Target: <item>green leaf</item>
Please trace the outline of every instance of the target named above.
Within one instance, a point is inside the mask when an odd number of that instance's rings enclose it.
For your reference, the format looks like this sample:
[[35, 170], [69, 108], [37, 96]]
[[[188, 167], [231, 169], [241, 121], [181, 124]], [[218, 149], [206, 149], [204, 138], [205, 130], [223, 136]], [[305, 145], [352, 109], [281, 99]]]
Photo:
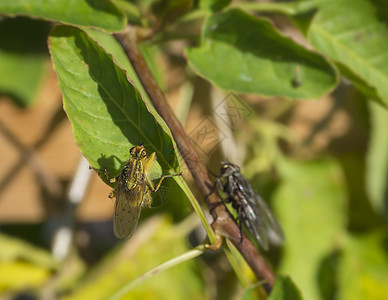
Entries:
[[46, 41], [49, 30], [49, 23], [41, 21], [24, 18], [16, 18], [12, 19], [3, 19], [0, 23], [0, 94], [4, 94], [10, 97], [18, 105], [22, 107], [26, 107], [33, 103], [36, 98], [41, 83], [47, 72], [46, 63], [48, 58]]
[[383, 230], [377, 230], [367, 234], [350, 236], [342, 252], [342, 258], [338, 272], [339, 274], [339, 292], [338, 299], [349, 300], [359, 300], [368, 299], [379, 300], [388, 299], [388, 262], [386, 246], [387, 237], [388, 237], [386, 228]]
[[61, 0], [37, 0], [15, 0], [11, 1], [0, 1], [0, 13], [12, 16], [17, 16], [21, 15], [53, 21], [58, 21], [62, 23], [74, 25], [99, 28], [111, 32], [116, 32], [124, 29], [126, 23], [126, 19], [121, 10], [115, 6], [112, 2], [108, 1], [80, 0], [75, 1]]
[[0, 295], [3, 291], [16, 290], [24, 291], [29, 288], [42, 286], [50, 277], [52, 271], [58, 267], [58, 263], [54, 259], [47, 251], [36, 247], [24, 241], [1, 234], [0, 239], [1, 250], [0, 253]]
[[54, 259], [49, 253], [42, 249], [36, 247], [24, 241], [1, 234], [0, 237], [0, 244], [2, 245], [0, 255], [0, 261], [5, 262], [10, 262], [20, 260], [36, 265], [49, 269], [53, 269], [57, 267], [57, 263]]
[[376, 99], [388, 106], [388, 86], [386, 83], [388, 79], [388, 64], [387, 55], [388, 41], [386, 37], [388, 33], [386, 22], [388, 15], [386, 8], [386, 1], [376, 0], [377, 1], [357, 0], [341, 0], [337, 1], [323, 1], [319, 6], [319, 11], [311, 24], [308, 36], [309, 41], [319, 50], [334, 60], [340, 63], [364, 81], [366, 85], [375, 88], [380, 99]]
[[[179, 255], [184, 254], [188, 249], [187, 234], [199, 224], [189, 219], [175, 225], [166, 217], [151, 218], [146, 222], [142, 223], [135, 235], [125, 243], [124, 247], [118, 247], [89, 274], [83, 281], [79, 283], [74, 292], [64, 299], [109, 299], [118, 290], [135, 280], [142, 280], [142, 274]], [[205, 299], [203, 284], [203, 280], [199, 277], [197, 268], [194, 260], [189, 260], [162, 272], [147, 280], [141, 282], [126, 295], [122, 299], [200, 299]]]
[[237, 92], [256, 93], [266, 96], [281, 96], [289, 98], [316, 99], [327, 93], [335, 87], [338, 80], [336, 72], [326, 59], [321, 56], [298, 45], [291, 40], [279, 34], [267, 20], [254, 17], [238, 9], [230, 9], [225, 12], [211, 16], [207, 21], [203, 30], [202, 42], [200, 47], [187, 50], [187, 54], [190, 64], [197, 73], [221, 88]]
[[172, 22], [177, 19], [181, 17], [193, 8], [193, 0], [172, 0], [168, 1], [162, 0], [158, 0], [152, 2], [151, 8], [152, 12], [159, 20], [163, 20], [163, 22]]
[[275, 282], [273, 289], [268, 299], [269, 300], [302, 300], [303, 298], [300, 292], [297, 287], [291, 279], [291, 277], [278, 275]]
[[128, 21], [128, 23], [139, 25], [141, 25], [141, 14], [138, 7], [133, 3], [131, 3], [125, 0], [115, 0], [115, 2], [120, 9], [124, 12]]
[[378, 92], [375, 87], [370, 85], [361, 78], [355, 73], [347, 67], [341, 63], [337, 61], [337, 65], [342, 75], [351, 81], [358, 91], [365, 97], [372, 100], [376, 100], [377, 103], [383, 104], [379, 95], [378, 96]]
[[[97, 30], [91, 29], [86, 29], [86, 33], [94, 40], [107, 52], [112, 55], [116, 64], [127, 71], [127, 76], [132, 83], [140, 92], [143, 97], [148, 99], [148, 96], [145, 91], [138, 77], [122, 47], [116, 40], [113, 35]], [[157, 46], [153, 45], [146, 45], [140, 44], [139, 47], [151, 71], [159, 86], [163, 91], [165, 85], [160, 68], [160, 64], [155, 59], [157, 56]]]
[[[149, 98], [128, 58], [120, 44], [116, 40], [113, 35], [97, 30], [87, 28], [86, 33], [93, 39], [108, 53], [112, 55], [116, 64], [121, 68], [127, 71], [127, 76], [130, 81], [139, 91], [144, 99], [149, 103]], [[155, 57], [157, 57], [157, 46], [147, 45], [138, 45], [151, 71], [159, 86], [163, 91], [164, 83], [164, 79], [156, 60], [155, 62]], [[148, 105], [148, 108], [167, 132], [169, 132], [169, 129], [162, 119], [155, 110], [152, 105]]]
[[375, 211], [369, 198], [366, 189], [366, 175], [367, 173], [366, 168], [365, 153], [357, 153], [355, 151], [341, 155], [338, 160], [341, 164], [348, 189], [348, 199], [350, 200], [348, 204], [348, 229], [356, 231], [374, 228], [377, 226], [381, 226], [384, 222], [383, 218]]
[[210, 10], [214, 12], [219, 11], [226, 7], [227, 6], [231, 3], [231, 0], [201, 0], [199, 3], [201, 9], [203, 9]]
[[64, 100], [64, 107], [72, 124], [75, 141], [89, 162], [91, 166], [101, 169], [108, 169], [110, 177], [117, 176], [129, 156], [128, 149], [142, 141], [149, 153], [156, 152], [160, 166], [165, 173], [173, 170], [177, 172], [180, 168], [172, 138], [157, 121], [153, 114], [149, 112], [150, 103], [145, 103], [137, 89], [127, 79], [126, 72], [117, 66], [112, 59], [97, 43], [92, 40], [82, 31], [76, 28], [64, 26], [60, 26], [53, 29], [49, 39], [49, 45], [54, 67], [57, 73]]
[[276, 214], [284, 230], [285, 237], [283, 261], [280, 268], [282, 273], [289, 274], [300, 289], [305, 299], [319, 299], [319, 285], [317, 275], [322, 259], [328, 255], [336, 246], [343, 235], [346, 222], [346, 211], [345, 200], [347, 196], [342, 178], [341, 169], [335, 161], [329, 159], [306, 162], [285, 162], [280, 170], [283, 182], [275, 194], [274, 203]]
[[0, 293], [4, 291], [15, 290], [25, 291], [28, 288], [36, 287], [37, 288], [41, 287], [50, 277], [51, 271], [44, 268], [21, 261], [14, 261], [16, 262], [8, 263], [0, 262], [0, 274], [8, 274], [5, 276], [0, 276]]
[[[128, 82], [124, 71], [114, 64], [110, 55], [106, 54], [95, 42], [91, 40], [81, 31], [64, 27], [55, 28], [49, 42], [54, 64], [64, 96], [65, 108], [73, 126], [73, 131], [76, 142], [79, 146], [91, 165], [99, 169], [107, 169], [110, 176], [116, 176], [122, 168], [124, 163], [129, 158], [128, 149], [139, 141], [145, 143], [146, 149], [156, 152], [161, 167], [165, 173], [170, 173], [173, 169], [177, 174], [181, 169], [168, 128], [145, 96], [145, 105], [135, 87]], [[174, 177], [175, 181], [163, 181], [163, 187], [154, 198], [161, 197], [162, 203], [172, 197], [165, 198], [163, 190], [168, 192], [168, 196], [174, 193], [174, 199], [183, 199], [183, 193], [187, 196], [207, 230], [210, 240], [215, 240], [198, 203], [182, 177]], [[134, 73], [127, 59], [112, 38], [104, 34], [97, 34], [93, 31], [93, 36], [114, 55], [120, 65], [127, 69], [132, 81], [140, 83]], [[178, 219], [187, 214], [187, 207], [180, 205], [172, 208], [173, 200], [166, 207]], [[160, 177], [160, 169], [156, 163], [151, 171], [151, 179]], [[101, 178], [108, 183], [104, 175], [100, 174]], [[109, 96], [105, 95], [105, 91], [109, 92]], [[101, 63], [105, 69], [100, 68]], [[99, 118], [92, 117], [97, 114]]]
[[257, 295], [255, 293], [256, 288], [257, 290], [258, 285], [256, 284], [250, 286], [245, 289], [242, 298], [241, 296], [241, 300], [253, 300], [257, 299]]
[[384, 206], [388, 200], [388, 136], [387, 132], [388, 124], [388, 112], [383, 108], [373, 103], [370, 104], [371, 120], [371, 132], [370, 143], [367, 156], [366, 177], [366, 187], [368, 194], [375, 209], [381, 213], [384, 211]]

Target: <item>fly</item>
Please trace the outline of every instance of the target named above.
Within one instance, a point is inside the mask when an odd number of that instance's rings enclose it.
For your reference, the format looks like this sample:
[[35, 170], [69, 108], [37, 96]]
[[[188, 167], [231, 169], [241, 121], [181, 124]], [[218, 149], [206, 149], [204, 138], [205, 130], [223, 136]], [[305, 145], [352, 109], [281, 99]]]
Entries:
[[216, 187], [219, 194], [221, 190], [226, 196], [224, 202], [231, 203], [237, 214], [237, 222], [240, 228], [241, 240], [242, 242], [242, 226], [244, 226], [255, 238], [264, 250], [268, 250], [269, 241], [280, 242], [284, 240], [283, 230], [266, 203], [257, 193], [255, 193], [252, 187], [245, 177], [241, 174], [240, 169], [237, 165], [227, 162], [223, 162], [220, 171], [220, 177], [216, 179]]
[[[109, 198], [116, 197], [113, 221], [113, 227], [115, 236], [120, 239], [127, 239], [132, 236], [136, 228], [140, 214], [141, 208], [146, 207], [151, 207], [152, 201], [151, 192], [156, 192], [165, 178], [182, 175], [182, 173], [171, 175], [164, 175], [160, 178], [158, 183], [155, 188], [148, 174], [153, 162], [156, 160], [156, 154], [154, 151], [148, 158], [146, 150], [142, 144], [129, 149], [130, 157], [119, 176], [110, 180], [111, 183], [116, 182], [114, 190], [110, 193]], [[103, 170], [108, 177], [107, 170]], [[98, 171], [102, 170], [94, 169]]]

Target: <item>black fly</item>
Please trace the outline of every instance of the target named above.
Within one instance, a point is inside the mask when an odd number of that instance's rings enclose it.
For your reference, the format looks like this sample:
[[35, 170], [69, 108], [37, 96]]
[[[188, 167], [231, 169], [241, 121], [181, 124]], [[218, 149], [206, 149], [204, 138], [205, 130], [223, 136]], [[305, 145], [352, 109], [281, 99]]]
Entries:
[[242, 225], [255, 237], [264, 250], [268, 249], [269, 240], [275, 242], [279, 242], [283, 241], [284, 237], [283, 231], [280, 225], [272, 213], [264, 200], [256, 193], [254, 191], [247, 179], [241, 174], [240, 169], [237, 165], [227, 162], [223, 162], [220, 171], [220, 177], [216, 179], [216, 187], [219, 194], [226, 193], [225, 203], [231, 203], [237, 214], [237, 221], [240, 228], [241, 240], [242, 241]]

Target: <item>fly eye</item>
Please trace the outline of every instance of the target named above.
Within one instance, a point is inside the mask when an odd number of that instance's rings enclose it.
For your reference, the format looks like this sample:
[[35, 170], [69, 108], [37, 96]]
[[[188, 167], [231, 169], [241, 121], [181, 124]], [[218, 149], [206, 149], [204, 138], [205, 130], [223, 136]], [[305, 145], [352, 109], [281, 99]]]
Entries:
[[146, 157], [147, 153], [146, 155], [146, 150], [143, 150], [141, 153], [142, 158], [143, 157]]
[[224, 172], [225, 172], [230, 169], [230, 166], [226, 164], [222, 166], [221, 170]]
[[131, 155], [134, 155], [135, 149], [135, 147], [132, 147], [129, 152]]
[[227, 173], [229, 169], [229, 167], [227, 166], [222, 166], [220, 171], [221, 175], [223, 175]]

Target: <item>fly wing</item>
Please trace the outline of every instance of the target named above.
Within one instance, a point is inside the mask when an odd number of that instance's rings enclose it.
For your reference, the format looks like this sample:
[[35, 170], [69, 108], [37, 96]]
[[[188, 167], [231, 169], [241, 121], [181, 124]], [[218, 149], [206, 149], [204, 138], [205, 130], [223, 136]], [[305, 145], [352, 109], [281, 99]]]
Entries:
[[119, 181], [116, 190], [116, 200], [114, 214], [113, 227], [115, 236], [120, 239], [127, 239], [131, 237], [136, 228], [140, 214], [142, 200], [146, 186], [144, 180], [140, 180], [132, 189], [128, 189], [125, 181]]
[[267, 204], [258, 194], [254, 193], [254, 199], [257, 205], [256, 206], [258, 209], [258, 214], [260, 215], [262, 226], [264, 227], [267, 234], [270, 240], [273, 244], [280, 244], [284, 239], [284, 234], [280, 224], [278, 222], [276, 218], [271, 211]]
[[267, 232], [262, 220], [261, 213], [259, 209], [256, 204], [252, 205], [252, 201], [244, 196], [241, 199], [241, 204], [243, 208], [245, 216], [244, 223], [247, 228], [255, 237], [264, 250], [268, 250], [269, 243], [268, 238]]
[[242, 175], [238, 179], [238, 183], [240, 191], [244, 194], [248, 205], [252, 210], [252, 216], [256, 216], [255, 218], [251, 218], [252, 229], [251, 231], [255, 234], [256, 238], [264, 249], [267, 250], [268, 248], [268, 241], [274, 244], [280, 244], [284, 240], [284, 236], [282, 228], [266, 203], [253, 189], [247, 180]]
[[262, 217], [262, 213], [260, 204], [255, 199], [256, 194], [253, 190], [251, 186], [244, 176], [240, 173], [234, 174], [233, 179], [234, 189], [239, 191], [238, 193], [246, 218], [245, 225], [249, 230], [255, 237], [264, 250], [268, 250], [269, 245], [268, 234]]

